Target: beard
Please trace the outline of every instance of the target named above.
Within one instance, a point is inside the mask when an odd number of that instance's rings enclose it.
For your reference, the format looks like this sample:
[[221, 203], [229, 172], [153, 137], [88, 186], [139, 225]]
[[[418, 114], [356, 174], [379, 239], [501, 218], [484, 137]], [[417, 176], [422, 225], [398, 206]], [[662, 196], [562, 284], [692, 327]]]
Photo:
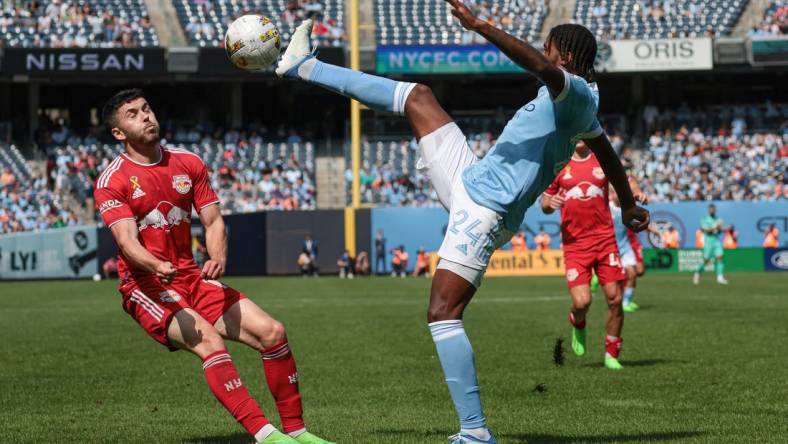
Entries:
[[149, 145], [159, 141], [160, 130], [158, 125], [156, 123], [155, 125], [149, 126], [137, 133], [132, 135], [130, 138], [133, 143], [139, 145]]

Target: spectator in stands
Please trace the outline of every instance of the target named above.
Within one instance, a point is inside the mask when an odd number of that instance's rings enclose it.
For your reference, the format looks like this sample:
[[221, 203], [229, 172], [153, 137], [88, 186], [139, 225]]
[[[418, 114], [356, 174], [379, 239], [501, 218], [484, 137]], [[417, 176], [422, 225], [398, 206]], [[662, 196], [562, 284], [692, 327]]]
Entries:
[[392, 262], [393, 270], [391, 276], [396, 278], [396, 276], [405, 277], [407, 271], [409, 256], [405, 249], [403, 245], [397, 247], [391, 251], [392, 255]]
[[9, 188], [13, 187], [16, 183], [16, 176], [12, 173], [11, 169], [6, 167], [3, 172], [0, 176], [0, 184], [4, 188]]
[[383, 230], [379, 229], [376, 234], [375, 243], [375, 273], [379, 275], [382, 274], [387, 274], [386, 259], [386, 239]]
[[114, 256], [107, 259], [102, 265], [102, 271], [104, 279], [108, 279], [111, 277], [118, 277], [117, 260], [115, 256]]
[[544, 231], [540, 231], [534, 239], [537, 249], [542, 251], [550, 249], [551, 239], [550, 235]]
[[775, 224], [770, 224], [764, 235], [763, 248], [777, 248], [780, 246], [779, 239], [779, 230], [777, 229]]
[[430, 254], [425, 251], [424, 247], [420, 247], [417, 253], [417, 260], [416, 264], [414, 268], [413, 275], [415, 277], [423, 276], [428, 277], [430, 276]]
[[662, 240], [664, 248], [669, 249], [678, 249], [680, 245], [680, 238], [678, 230], [675, 226], [669, 226], [671, 227], [662, 234]]
[[525, 234], [523, 231], [520, 231], [512, 237], [511, 241], [512, 247], [512, 251], [519, 252], [524, 252], [528, 250]]
[[319, 271], [318, 268], [318, 241], [313, 239], [309, 234], [305, 236], [302, 246], [302, 250], [308, 252], [311, 265], [312, 272], [316, 277]]
[[355, 260], [355, 274], [361, 276], [365, 276], [370, 274], [370, 264], [369, 255], [366, 250], [361, 250], [358, 254]]
[[306, 277], [314, 274], [313, 265], [309, 252], [304, 248], [299, 255], [297, 261], [299, 268], [303, 277]]
[[723, 249], [738, 249], [738, 234], [735, 229], [736, 228], [732, 225], [724, 229], [723, 238]]
[[354, 277], [353, 270], [353, 261], [350, 255], [349, 250], [345, 250], [337, 261], [337, 265], [339, 269], [339, 277], [343, 279], [348, 278], [352, 279]]

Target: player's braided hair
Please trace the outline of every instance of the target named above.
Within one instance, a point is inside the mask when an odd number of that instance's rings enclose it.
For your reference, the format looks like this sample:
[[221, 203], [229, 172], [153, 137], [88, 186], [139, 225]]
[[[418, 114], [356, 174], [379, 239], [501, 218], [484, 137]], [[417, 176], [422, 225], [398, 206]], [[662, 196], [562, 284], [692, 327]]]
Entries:
[[597, 42], [595, 37], [588, 29], [581, 25], [577, 24], [563, 24], [552, 28], [547, 38], [547, 44], [553, 44], [564, 58], [571, 54], [570, 62], [566, 68], [571, 72], [584, 78], [589, 82], [594, 82], [596, 75], [594, 67], [597, 51]]
[[113, 127], [117, 126], [117, 118], [116, 113], [124, 104], [141, 97], [144, 98], [144, 92], [140, 89], [134, 88], [120, 91], [107, 100], [102, 110], [102, 119], [107, 127], [107, 129], [111, 131]]

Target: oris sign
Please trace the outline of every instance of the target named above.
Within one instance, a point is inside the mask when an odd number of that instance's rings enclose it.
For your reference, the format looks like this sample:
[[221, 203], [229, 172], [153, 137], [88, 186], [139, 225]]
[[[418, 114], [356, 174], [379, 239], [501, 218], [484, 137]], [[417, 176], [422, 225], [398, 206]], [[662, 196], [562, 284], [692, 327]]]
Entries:
[[702, 70], [711, 70], [713, 66], [713, 53], [712, 40], [708, 38], [693, 38], [691, 39], [630, 40], [600, 42], [596, 65], [597, 70], [603, 72], [675, 71]]

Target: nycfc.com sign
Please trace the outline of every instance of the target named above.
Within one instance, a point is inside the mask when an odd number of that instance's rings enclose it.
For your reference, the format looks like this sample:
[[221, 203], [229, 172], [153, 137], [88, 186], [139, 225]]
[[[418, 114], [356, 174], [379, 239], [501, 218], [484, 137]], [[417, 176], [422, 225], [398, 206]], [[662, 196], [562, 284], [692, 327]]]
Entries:
[[520, 73], [525, 71], [515, 64], [495, 47], [491, 45], [466, 45], [462, 46], [378, 46], [376, 56], [376, 71], [381, 74], [462, 74], [485, 73]]
[[630, 40], [599, 42], [596, 64], [597, 71], [606, 72], [676, 71], [697, 70], [711, 70], [713, 66], [713, 53], [712, 40], [708, 38], [693, 38], [687, 39]]

